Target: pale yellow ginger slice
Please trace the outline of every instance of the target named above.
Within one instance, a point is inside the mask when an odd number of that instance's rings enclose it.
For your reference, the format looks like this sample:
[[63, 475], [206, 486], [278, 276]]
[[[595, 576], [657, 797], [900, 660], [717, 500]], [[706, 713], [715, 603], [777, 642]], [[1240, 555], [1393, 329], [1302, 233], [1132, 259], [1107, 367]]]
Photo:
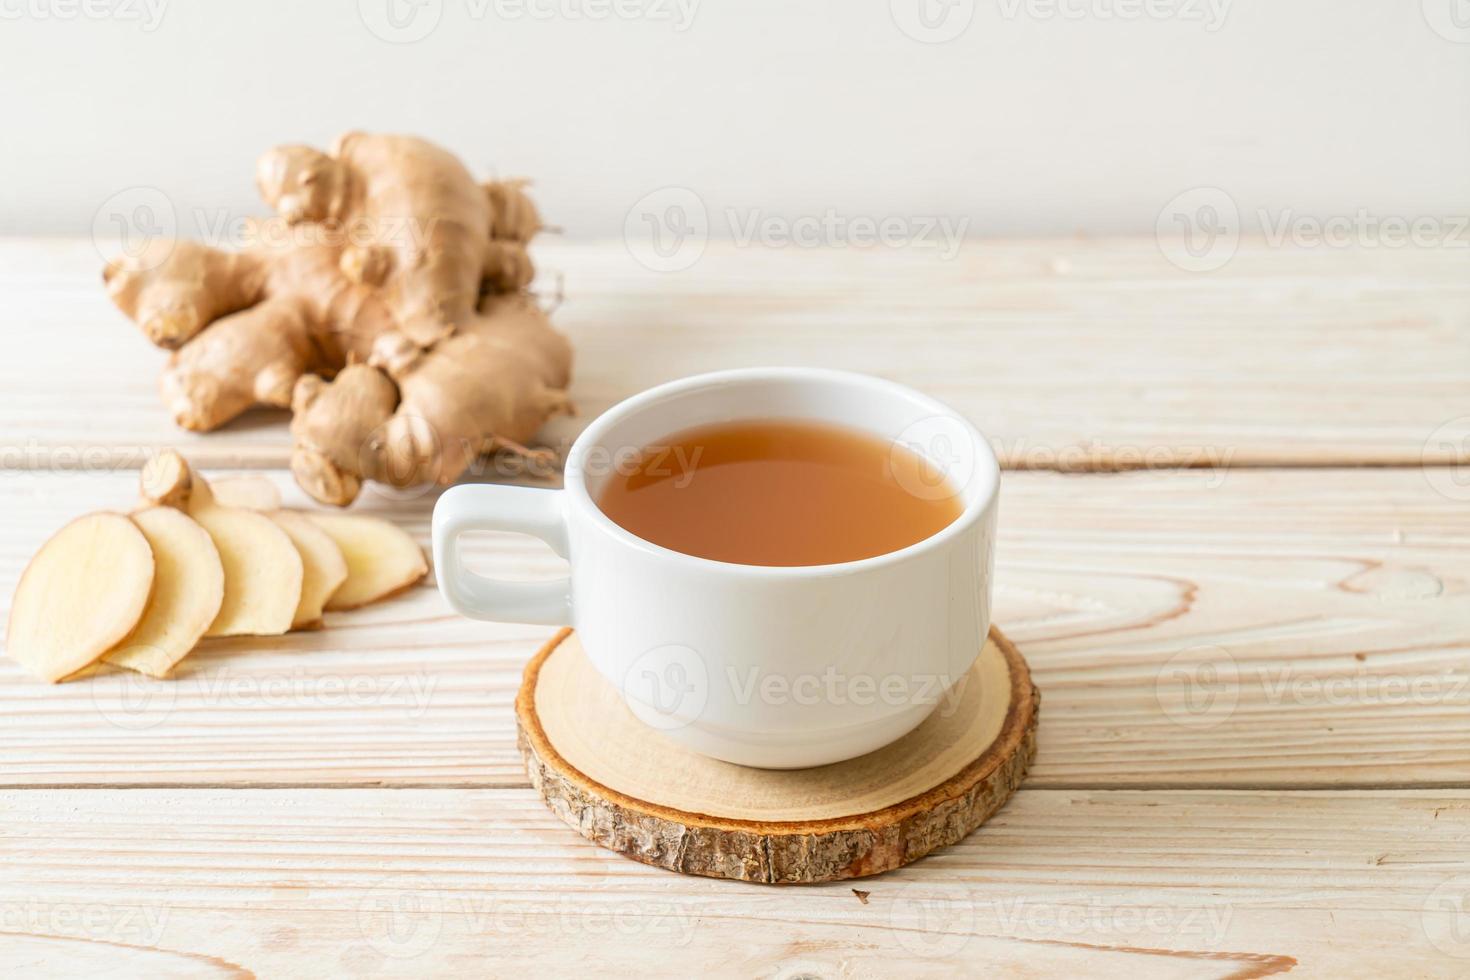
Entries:
[[268, 514], [289, 536], [303, 560], [304, 574], [300, 598], [291, 629], [316, 628], [320, 626], [324, 607], [329, 599], [347, 579], [349, 572], [347, 562], [342, 550], [332, 537], [302, 513], [286, 510], [273, 510]]
[[205, 528], [182, 511], [156, 505], [134, 513], [131, 518], [147, 538], [155, 559], [154, 587], [142, 620], [127, 638], [104, 654], [102, 661], [156, 677], [165, 677], [196, 645], [219, 613], [224, 597], [225, 575], [219, 552]]
[[206, 636], [279, 635], [291, 629], [299, 601], [304, 573], [304, 565], [299, 553], [285, 532], [265, 515], [244, 509], [209, 506], [189, 511], [190, 515], [204, 527], [216, 544], [225, 570], [225, 593], [220, 611], [206, 632]]
[[224, 598], [218, 614], [206, 632], [205, 636], [278, 635], [290, 630], [301, 598], [305, 564], [288, 534], [266, 515], [244, 508], [222, 506], [215, 501], [208, 483], [192, 470], [178, 453], [170, 450], [148, 461], [140, 475], [144, 500], [182, 509], [206, 530], [216, 546], [224, 568]]
[[20, 579], [13, 597], [5, 645], [10, 656], [44, 680], [54, 682], [85, 668], [126, 637], [142, 620], [154, 582], [155, 560], [146, 536], [133, 522], [121, 514], [101, 512], [84, 515], [61, 529], [35, 554]]
[[349, 576], [326, 603], [326, 609], [334, 611], [352, 609], [381, 599], [416, 583], [427, 574], [428, 566], [424, 553], [411, 536], [392, 523], [376, 518], [353, 514], [311, 513], [306, 516], [335, 540], [346, 558]]
[[281, 509], [282, 499], [278, 487], [266, 477], [254, 475], [217, 478], [208, 483], [214, 502], [222, 506], [235, 507], [265, 512], [271, 512]]

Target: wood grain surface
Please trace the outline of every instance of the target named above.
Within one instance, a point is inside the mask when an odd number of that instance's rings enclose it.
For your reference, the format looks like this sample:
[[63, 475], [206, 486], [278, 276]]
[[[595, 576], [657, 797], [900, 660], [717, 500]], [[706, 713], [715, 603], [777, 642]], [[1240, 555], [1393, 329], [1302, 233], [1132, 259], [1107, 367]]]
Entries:
[[[1048, 709], [1031, 782], [1048, 786], [1459, 786], [1470, 765], [1470, 507], [1437, 491], [1421, 471], [1408, 469], [1306, 470], [1086, 474], [1008, 473], [1003, 479], [995, 618], [1028, 658]], [[0, 783], [7, 785], [525, 785], [511, 709], [523, 665], [552, 629], [472, 622], [450, 613], [430, 582], [384, 604], [328, 617], [329, 629], [275, 638], [211, 640], [182, 664], [176, 681], [154, 683], [124, 672], [55, 687], [34, 683], [8, 658], [0, 659]], [[0, 581], [13, 581], [36, 546], [72, 515], [130, 501], [135, 473], [0, 474], [0, 508], [27, 516], [0, 527]], [[468, 540], [469, 560], [482, 571], [522, 578], [558, 576], [565, 565], [537, 541], [508, 534]], [[360, 507], [391, 516], [426, 543], [432, 496], [398, 500], [369, 495]], [[285, 473], [275, 473], [290, 502], [302, 502]]]
[[1273, 975], [1463, 977], [1467, 944], [1460, 907], [1470, 890], [1470, 797], [1463, 791], [1364, 792], [1050, 791], [1027, 788], [966, 841], [897, 872], [866, 881], [777, 889], [670, 874], [605, 852], [566, 829], [530, 790], [92, 790], [0, 792], [6, 832], [0, 838], [0, 974], [22, 976], [41, 962], [69, 976], [98, 969], [131, 976], [433, 975], [486, 976], [650, 975], [740, 977], [1039, 976], [1256, 977]]
[[[552, 630], [461, 621], [427, 584], [378, 607], [329, 616], [329, 630], [277, 638], [211, 641], [166, 685], [119, 673], [53, 688], [0, 659], [0, 975], [182, 976], [638, 974], [732, 976], [1464, 976], [1470, 965], [1470, 279], [1456, 250], [1242, 247], [1220, 271], [1194, 276], [1169, 265], [1151, 239], [970, 242], [949, 262], [927, 252], [711, 247], [690, 271], [660, 276], [637, 265], [621, 245], [548, 242], [538, 251], [548, 293], [560, 279], [567, 298], [556, 316], [579, 348], [575, 396], [584, 414], [547, 432], [560, 445], [605, 406], [650, 384], [704, 369], [773, 362], [840, 366], [885, 375], [955, 403], [989, 435], [1009, 469], [1003, 480], [995, 619], [1026, 655], [1047, 707], [1028, 784], [982, 829], [946, 851], [868, 882], [777, 890], [678, 876], [623, 860], [576, 837], [534, 797], [515, 749], [512, 703], [524, 662]], [[176, 431], [160, 409], [154, 381], [162, 359], [106, 301], [90, 241], [0, 240], [0, 321], [16, 344], [0, 364], [0, 616], [24, 561], [54, 529], [85, 510], [133, 503], [135, 468], [157, 447], [178, 446], [209, 467], [267, 469], [288, 489], [283, 416], [256, 413], [207, 438]], [[531, 578], [560, 575], [564, 564], [531, 539], [487, 534], [469, 550], [480, 571]], [[425, 537], [434, 496], [369, 494], [360, 504]], [[488, 476], [536, 480], [489, 464]]]
[[[555, 316], [578, 350], [574, 395], [583, 415], [551, 427], [549, 441], [562, 444], [606, 406], [656, 383], [706, 370], [763, 364], [820, 365], [866, 371], [916, 386], [967, 413], [1013, 468], [1082, 469], [1101, 466], [1407, 464], [1469, 457], [1470, 280], [1457, 250], [1282, 248], [1244, 241], [1226, 267], [1205, 276], [1171, 266], [1151, 239], [970, 242], [947, 262], [934, 250], [757, 248], [712, 243], [696, 265], [680, 273], [651, 273], [618, 242], [576, 244], [545, 238], [536, 248], [543, 292], [566, 295]], [[202, 463], [284, 467], [289, 445], [280, 412], [257, 412], [208, 437], [178, 432], [162, 411], [154, 380], [164, 359], [108, 301], [100, 285], [101, 257], [90, 241], [0, 240], [0, 324], [26, 355], [0, 360], [0, 465], [76, 467], [107, 458], [132, 465], [157, 446], [177, 446]]]

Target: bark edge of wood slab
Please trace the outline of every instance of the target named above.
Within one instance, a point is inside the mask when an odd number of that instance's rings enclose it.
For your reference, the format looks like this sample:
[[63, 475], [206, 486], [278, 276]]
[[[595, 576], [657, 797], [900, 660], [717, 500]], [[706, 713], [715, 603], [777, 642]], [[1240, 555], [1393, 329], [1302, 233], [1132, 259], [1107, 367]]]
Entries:
[[[570, 628], [559, 631], [527, 664], [516, 701], [517, 739], [532, 784], [553, 813], [596, 844], [639, 862], [681, 873], [770, 884], [802, 884], [858, 878], [896, 869], [966, 837], [1004, 805], [1021, 783], [1035, 755], [1040, 696], [1019, 650], [995, 627], [966, 679], [989, 681], [965, 686], [947, 713], [944, 703], [918, 728], [895, 743], [857, 759], [807, 770], [760, 770], [712, 760], [683, 749], [637, 720], [587, 659]], [[556, 707], [538, 712], [538, 690], [555, 690]], [[649, 792], [649, 782], [671, 769], [670, 782]], [[806, 816], [791, 809], [802, 805], [808, 793], [813, 812]], [[849, 803], [836, 796], [850, 785]]]

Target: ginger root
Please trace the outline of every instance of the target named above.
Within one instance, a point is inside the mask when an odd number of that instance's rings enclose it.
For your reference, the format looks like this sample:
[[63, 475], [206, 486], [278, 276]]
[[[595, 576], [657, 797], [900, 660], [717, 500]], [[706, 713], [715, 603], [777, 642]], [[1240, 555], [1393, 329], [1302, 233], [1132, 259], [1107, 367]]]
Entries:
[[256, 228], [245, 251], [225, 252], [192, 242], [155, 241], [137, 257], [113, 260], [103, 272], [110, 296], [154, 344], [174, 351], [159, 384], [176, 423], [191, 430], [213, 430], [255, 405], [293, 408], [293, 472], [304, 489], [320, 502], [344, 506], [357, 496], [365, 479], [406, 487], [428, 482], [453, 483], [480, 454], [500, 449], [521, 453], [549, 416], [569, 411], [570, 347], [525, 292], [534, 271], [525, 246], [542, 225], [536, 210], [517, 181], [478, 183], [451, 153], [412, 137], [348, 133], [327, 154], [299, 145], [268, 151], [256, 167], [258, 188], [280, 217]]
[[564, 339], [546, 329], [544, 316], [530, 299], [520, 295], [487, 297], [482, 314], [401, 369], [396, 385], [384, 373], [368, 365], [348, 365], [329, 383], [307, 376], [296, 387], [291, 428], [296, 443], [290, 466], [299, 484], [318, 501], [344, 505], [355, 499], [364, 478], [403, 488], [427, 482], [451, 483], [481, 455], [501, 448], [523, 454], [532, 452], [524, 447], [547, 417], [570, 410], [564, 386], [570, 351]]

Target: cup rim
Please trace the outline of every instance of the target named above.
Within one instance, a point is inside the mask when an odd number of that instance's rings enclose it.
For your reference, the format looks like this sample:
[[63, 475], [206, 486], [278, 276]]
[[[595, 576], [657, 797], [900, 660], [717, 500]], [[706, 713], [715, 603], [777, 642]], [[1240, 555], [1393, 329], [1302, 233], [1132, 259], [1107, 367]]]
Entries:
[[[955, 409], [908, 386], [869, 374], [826, 368], [780, 367], [755, 367], [708, 372], [661, 384], [629, 397], [606, 410], [581, 433], [571, 446], [564, 471], [564, 489], [579, 506], [590, 512], [590, 518], [601, 531], [638, 550], [690, 568], [766, 577], [802, 578], [859, 573], [909, 560], [941, 548], [973, 526], [993, 504], [999, 487], [999, 467], [993, 450], [973, 424]], [[744, 384], [769, 380], [834, 382], [887, 391], [923, 405], [936, 416], [949, 417], [961, 425], [974, 444], [977, 470], [971, 478], [982, 484], [956, 519], [937, 532], [901, 549], [853, 561], [812, 565], [769, 566], [734, 563], [692, 555], [653, 543], [623, 528], [604, 513], [590, 495], [582, 465], [584, 456], [612, 426], [667, 397], [717, 385]]]

